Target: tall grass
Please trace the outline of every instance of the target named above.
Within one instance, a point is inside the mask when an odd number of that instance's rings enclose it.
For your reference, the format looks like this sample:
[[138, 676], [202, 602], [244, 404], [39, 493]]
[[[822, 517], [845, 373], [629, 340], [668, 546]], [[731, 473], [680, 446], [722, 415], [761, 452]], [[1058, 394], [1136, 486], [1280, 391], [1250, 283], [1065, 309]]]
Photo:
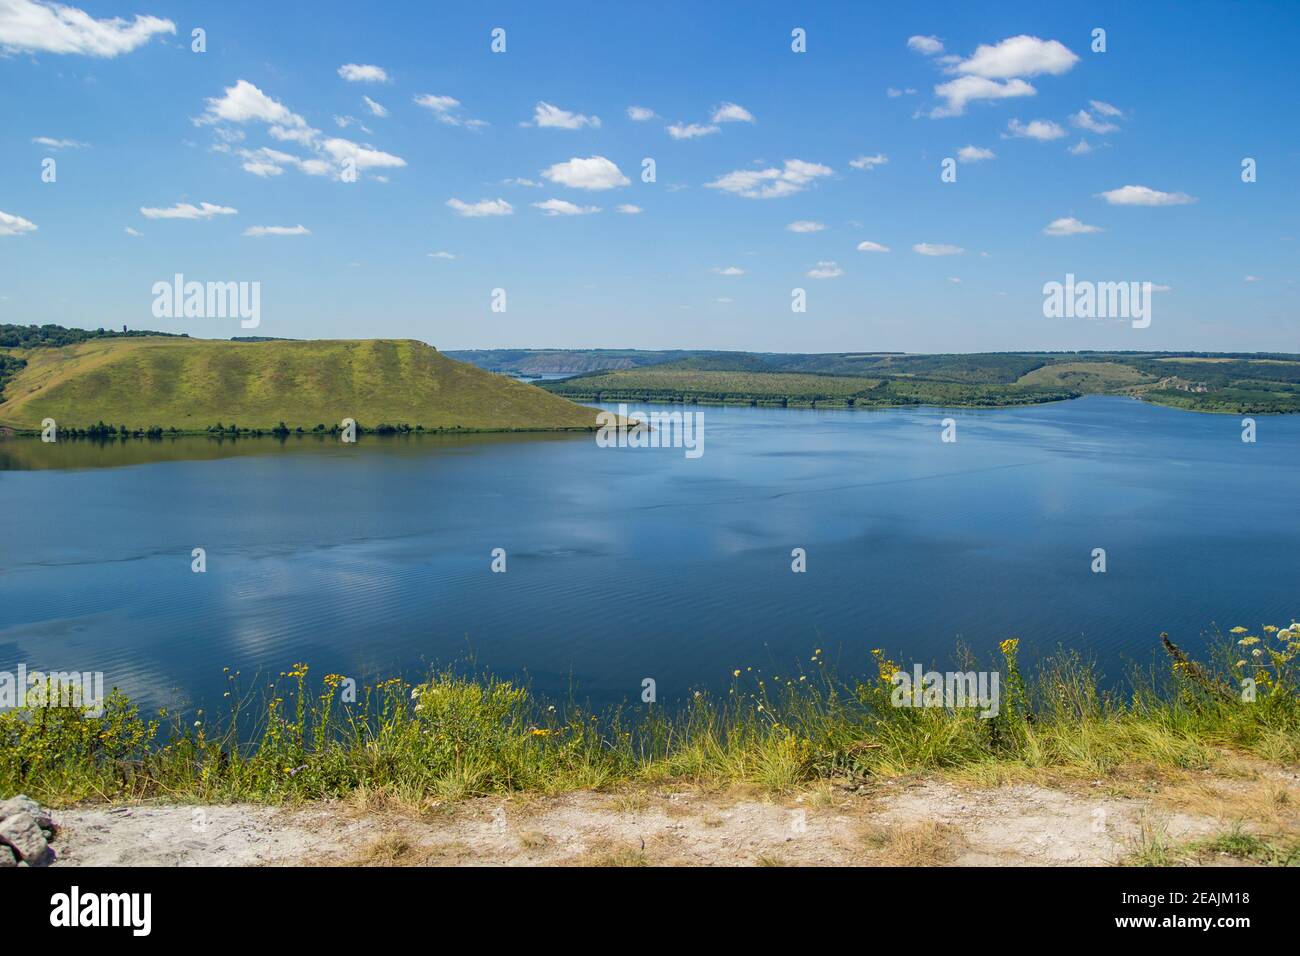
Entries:
[[[348, 681], [335, 673], [313, 682], [305, 665], [296, 665], [257, 699], [239, 690], [239, 674], [229, 672], [228, 710], [216, 720], [203, 713], [147, 716], [116, 690], [96, 718], [75, 707], [29, 705], [0, 714], [0, 797], [22, 792], [55, 805], [86, 800], [164, 799], [281, 802], [343, 796], [354, 791], [379, 791], [412, 803], [516, 791], [547, 793], [625, 783], [679, 781], [714, 786], [742, 782], [781, 792], [821, 778], [887, 777], [926, 771], [964, 770], [995, 777], [1047, 771], [1100, 776], [1134, 764], [1168, 768], [1210, 767], [1226, 750], [1285, 764], [1300, 762], [1300, 625], [1226, 638], [1217, 664], [1195, 663], [1165, 639], [1172, 665], [1166, 673], [1135, 673], [1122, 696], [1101, 691], [1096, 671], [1076, 653], [1061, 652], [1024, 678], [1014, 638], [999, 645], [1002, 698], [998, 714], [985, 720], [970, 709], [894, 707], [892, 678], [899, 670], [882, 652], [874, 652], [875, 673], [864, 679], [839, 679], [816, 651], [806, 672], [786, 679], [737, 670], [727, 694], [697, 693], [678, 710], [617, 708], [603, 713], [546, 703], [526, 687], [486, 675], [441, 671], [415, 685], [392, 679], [347, 695]], [[1254, 681], [1254, 699], [1240, 689], [1246, 678]]]

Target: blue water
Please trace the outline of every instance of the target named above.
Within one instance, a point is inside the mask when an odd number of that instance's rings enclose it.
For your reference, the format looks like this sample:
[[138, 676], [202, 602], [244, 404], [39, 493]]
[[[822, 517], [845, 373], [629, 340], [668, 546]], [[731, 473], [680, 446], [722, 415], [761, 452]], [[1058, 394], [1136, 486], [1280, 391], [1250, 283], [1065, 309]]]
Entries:
[[[705, 408], [705, 454], [691, 461], [680, 449], [599, 449], [593, 437], [365, 439], [353, 447], [314, 439], [112, 444], [0, 442], [0, 669], [103, 670], [106, 682], [153, 704], [208, 703], [224, 689], [222, 667], [279, 672], [295, 661], [360, 678], [422, 674], [428, 665], [466, 660], [505, 675], [527, 674], [539, 691], [601, 703], [638, 699], [643, 677], [654, 677], [661, 701], [728, 682], [732, 669], [752, 665], [790, 674], [819, 647], [845, 671], [865, 671], [869, 648], [884, 647], [900, 663], [949, 661], [959, 641], [986, 655], [1002, 637], [1018, 635], [1027, 660], [1062, 645], [1082, 650], [1118, 679], [1128, 660], [1151, 663], [1161, 630], [1194, 649], [1215, 626], [1285, 624], [1300, 611], [1300, 417], [1260, 417], [1258, 442], [1243, 444], [1239, 417], [1192, 414], [1118, 398], [1092, 398], [1040, 407], [981, 411]], [[958, 420], [958, 442], [940, 442], [940, 418]], [[507, 574], [490, 572], [492, 549], [507, 550]], [[791, 549], [807, 551], [807, 573], [791, 573]], [[1092, 549], [1106, 549], [1107, 573], [1091, 573]], [[194, 547], [207, 551], [207, 572], [191, 573]]]

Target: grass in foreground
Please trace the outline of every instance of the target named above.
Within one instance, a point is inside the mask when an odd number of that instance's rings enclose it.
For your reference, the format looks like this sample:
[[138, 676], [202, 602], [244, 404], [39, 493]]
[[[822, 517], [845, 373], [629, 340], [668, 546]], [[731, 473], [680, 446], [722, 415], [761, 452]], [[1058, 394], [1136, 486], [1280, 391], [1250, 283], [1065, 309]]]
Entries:
[[[1015, 638], [1000, 644], [1001, 706], [996, 716], [982, 720], [970, 709], [900, 708], [890, 704], [897, 665], [873, 651], [876, 674], [864, 680], [840, 681], [815, 652], [805, 673], [783, 678], [736, 670], [730, 691], [718, 700], [700, 692], [679, 712], [593, 714], [575, 706], [561, 711], [511, 682], [442, 672], [415, 687], [396, 679], [360, 691], [355, 702], [342, 703], [346, 679], [334, 674], [313, 685], [304, 664], [281, 676], [264, 702], [255, 705], [238, 691], [238, 673], [229, 673], [231, 712], [217, 722], [202, 712], [144, 718], [130, 701], [115, 691], [99, 718], [72, 707], [29, 706], [0, 714], [0, 797], [22, 792], [56, 806], [84, 800], [297, 801], [376, 791], [415, 805], [492, 793], [550, 793], [627, 783], [688, 782], [712, 787], [745, 782], [777, 793], [827, 778], [899, 776], [924, 771], [954, 771], [995, 780], [1044, 773], [1099, 777], [1129, 766], [1181, 769], [1211, 768], [1227, 751], [1293, 766], [1300, 758], [1300, 623], [1252, 634], [1234, 628], [1219, 666], [1197, 663], [1164, 638], [1173, 667], [1157, 681], [1136, 674], [1124, 698], [1100, 692], [1096, 673], [1074, 653], [1062, 653], [1029, 680], [1021, 675]], [[1240, 689], [1253, 681], [1254, 699]]]

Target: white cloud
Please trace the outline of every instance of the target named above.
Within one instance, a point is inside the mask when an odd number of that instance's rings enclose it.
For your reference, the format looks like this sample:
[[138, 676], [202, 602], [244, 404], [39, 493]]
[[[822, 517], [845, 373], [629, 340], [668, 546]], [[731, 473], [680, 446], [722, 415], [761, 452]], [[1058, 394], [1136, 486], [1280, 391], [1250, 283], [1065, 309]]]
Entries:
[[455, 255], [445, 251], [439, 251], [437, 252], [433, 252], [426, 254], [431, 258], [445, 260], [454, 260], [457, 258]]
[[972, 56], [966, 59], [950, 56], [938, 58], [947, 72], [957, 77], [934, 88], [935, 95], [945, 100], [945, 105], [932, 109], [929, 115], [932, 119], [962, 115], [968, 103], [980, 100], [993, 100], [1036, 95], [1036, 89], [1023, 78], [1043, 74], [1058, 75], [1071, 69], [1079, 58], [1059, 42], [1020, 34], [993, 45], [980, 45]]
[[889, 247], [883, 245], [872, 241], [862, 241], [857, 246], [857, 251], [864, 252], [890, 252]]
[[945, 83], [936, 85], [934, 89], [935, 95], [947, 100], [946, 106], [937, 107], [930, 112], [931, 119], [963, 115], [967, 104], [973, 101], [1002, 99], [1036, 95], [1036, 89], [1024, 80], [1016, 78], [1000, 83], [995, 80], [973, 75], [965, 75]]
[[41, 136], [33, 138], [31, 142], [38, 145], [42, 145], [55, 150], [67, 148], [88, 148], [90, 144], [68, 139], [59, 139]]
[[131, 227], [127, 226], [128, 227], [124, 227], [124, 232], [128, 235], [134, 237], [141, 237], [142, 233]]
[[461, 106], [460, 101], [450, 96], [430, 94], [423, 94], [415, 97], [414, 102], [418, 105], [425, 107], [436, 113], [446, 113]]
[[972, 56], [952, 67], [954, 72], [992, 79], [1006, 79], [1044, 74], [1059, 75], [1069, 71], [1080, 58], [1055, 39], [1046, 41], [1032, 36], [1020, 35], [1005, 39], [994, 45], [980, 45]]
[[1252, 275], [1245, 275], [1243, 281], [1248, 283], [1252, 283], [1260, 281], [1259, 277]]
[[557, 163], [541, 171], [541, 175], [548, 181], [573, 188], [592, 190], [605, 190], [628, 185], [630, 181], [624, 176], [615, 163], [602, 156], [593, 156], [586, 158], [571, 158], [568, 162]]
[[1126, 186], [1097, 194], [1101, 198], [1113, 205], [1152, 206], [1163, 206], [1188, 204], [1197, 201], [1194, 197], [1181, 192], [1173, 193], [1158, 191], [1145, 186], [1126, 185]]
[[59, 54], [77, 54], [108, 58], [132, 51], [148, 42], [155, 35], [176, 33], [175, 24], [170, 20], [149, 16], [136, 15], [131, 22], [119, 17], [97, 20], [79, 8], [32, 0], [3, 0], [0, 4], [0, 49], [9, 52], [45, 52]]
[[898, 98], [907, 95], [915, 95], [918, 91], [913, 88], [898, 89], [891, 87], [886, 89], [886, 95], [890, 98]]
[[418, 105], [432, 111], [440, 122], [448, 125], [479, 129], [488, 125], [486, 121], [465, 117], [460, 114], [462, 104], [452, 96], [429, 94], [422, 94], [415, 97], [413, 101]]
[[640, 214], [643, 210], [643, 208], [632, 204], [622, 204], [616, 207], [618, 212], [623, 214], [632, 215]]
[[1090, 105], [1093, 111], [1104, 116], [1122, 117], [1123, 113], [1120, 109], [1106, 102], [1097, 100], [1091, 100]]
[[953, 284], [961, 284], [962, 280], [958, 277], [948, 277], [946, 281]]
[[1060, 237], [1101, 232], [1101, 227], [1086, 224], [1073, 217], [1062, 217], [1052, 221], [1042, 230], [1045, 235], [1056, 237]]
[[1083, 137], [1078, 142], [1067, 150], [1073, 155], [1083, 155], [1093, 151], [1093, 147]]
[[794, 233], [803, 234], [821, 231], [826, 228], [824, 224], [818, 222], [807, 220], [800, 220], [789, 223], [785, 229]]
[[476, 203], [467, 203], [455, 197], [447, 201], [446, 205], [453, 209], [459, 216], [473, 218], [493, 216], [505, 216], [513, 214], [515, 208], [508, 202], [499, 198], [494, 200], [484, 199]]
[[783, 168], [769, 168], [761, 170], [739, 170], [724, 175], [712, 182], [705, 184], [707, 188], [716, 188], [748, 198], [759, 199], [777, 198], [800, 192], [819, 178], [829, 176], [834, 172], [831, 168], [823, 165], [795, 159], [785, 161]]
[[1116, 124], [1096, 119], [1087, 110], [1080, 110], [1069, 118], [1071, 123], [1077, 127], [1102, 135], [1117, 131], [1120, 127]]
[[907, 41], [907, 47], [912, 50], [928, 56], [943, 52], [944, 46], [941, 40], [935, 36], [913, 35]]
[[251, 121], [260, 121], [285, 131], [307, 128], [306, 121], [250, 82], [240, 79], [233, 86], [226, 88], [222, 96], [208, 98], [206, 112], [195, 122], [201, 125], [208, 125], [223, 121], [242, 124]]
[[323, 141], [321, 147], [336, 163], [342, 165], [350, 160], [358, 171], [372, 168], [405, 167], [406, 163], [404, 159], [376, 149], [368, 145], [361, 145], [345, 139], [334, 138]]
[[843, 275], [843, 270], [836, 262], [827, 260], [825, 261], [820, 261], [806, 273], [806, 277], [817, 279], [826, 279], [833, 278]]
[[389, 76], [383, 68], [373, 65], [362, 65], [349, 63], [338, 68], [338, 75], [348, 82], [372, 82], [385, 83], [389, 82]]
[[310, 235], [310, 230], [301, 224], [292, 227], [280, 226], [251, 226], [244, 231], [242, 235], [252, 237], [275, 236], [287, 236]]
[[590, 206], [580, 206], [564, 200], [554, 198], [541, 202], [531, 203], [534, 207], [539, 209], [549, 216], [567, 216], [593, 214], [601, 211], [600, 207]]
[[363, 102], [374, 116], [381, 117], [385, 117], [389, 115], [389, 110], [368, 96], [363, 94]]
[[24, 218], [0, 210], [0, 236], [14, 236], [34, 231], [38, 228], [35, 224]]
[[511, 185], [534, 188], [542, 188], [543, 184], [527, 178], [517, 177], [513, 177], [502, 180], [502, 185]]
[[968, 145], [959, 149], [957, 153], [958, 158], [963, 162], [968, 163], [973, 163], [996, 158], [995, 154], [992, 150], [972, 145]]
[[653, 110], [645, 107], [633, 105], [627, 108], [627, 115], [632, 121], [643, 122], [653, 119], [656, 115]]
[[719, 275], [735, 277], [740, 276], [745, 274], [745, 270], [739, 267], [732, 266], [726, 267], [714, 267], [711, 271]]
[[599, 117], [593, 116], [588, 116], [567, 111], [543, 101], [536, 103], [533, 121], [521, 125], [534, 125], [541, 128], [576, 129], [584, 127], [600, 128], [601, 124]]
[[188, 203], [179, 203], [171, 207], [141, 207], [140, 212], [145, 218], [154, 219], [182, 219], [186, 220], [209, 219], [218, 215], [232, 215], [237, 214], [237, 209], [203, 202], [198, 206]]
[[959, 255], [965, 252], [963, 248], [954, 245], [946, 244], [917, 243], [912, 246], [913, 250], [917, 253], [922, 255], [935, 257], [942, 256]]
[[720, 127], [715, 125], [685, 124], [677, 123], [665, 127], [671, 138], [679, 140], [691, 139], [720, 132]]
[[877, 154], [872, 156], [861, 155], [849, 161], [850, 167], [856, 169], [865, 169], [870, 170], [888, 163], [888, 157], [883, 154]]
[[1007, 132], [1004, 137], [1028, 138], [1040, 141], [1049, 141], [1059, 139], [1067, 135], [1065, 130], [1053, 121], [1047, 120], [1033, 120], [1026, 124], [1017, 119], [1011, 119], [1007, 125]]
[[726, 122], [743, 122], [754, 123], [755, 119], [751, 113], [743, 107], [735, 103], [725, 102], [716, 108], [711, 117], [711, 123], [716, 124]]

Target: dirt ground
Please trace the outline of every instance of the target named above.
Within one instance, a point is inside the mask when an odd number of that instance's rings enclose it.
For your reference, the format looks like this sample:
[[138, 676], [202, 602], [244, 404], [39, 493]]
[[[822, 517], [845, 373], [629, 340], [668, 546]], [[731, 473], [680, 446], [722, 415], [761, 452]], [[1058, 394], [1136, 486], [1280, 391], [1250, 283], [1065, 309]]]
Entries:
[[[1183, 845], [1240, 829], [1293, 839], [1300, 830], [1300, 774], [1271, 770], [1231, 776], [1185, 775], [1178, 779], [1077, 782], [1050, 786], [1023, 783], [987, 788], [933, 778], [854, 785], [821, 784], [801, 793], [775, 797], [735, 789], [721, 792], [674, 788], [477, 799], [418, 808], [397, 805], [379, 796], [285, 808], [246, 805], [97, 807], [56, 812], [58, 865], [164, 865], [187, 866], [305, 865], [989, 865], [1002, 866], [1115, 865], [1146, 848]], [[1198, 862], [1236, 862], [1228, 857]]]

